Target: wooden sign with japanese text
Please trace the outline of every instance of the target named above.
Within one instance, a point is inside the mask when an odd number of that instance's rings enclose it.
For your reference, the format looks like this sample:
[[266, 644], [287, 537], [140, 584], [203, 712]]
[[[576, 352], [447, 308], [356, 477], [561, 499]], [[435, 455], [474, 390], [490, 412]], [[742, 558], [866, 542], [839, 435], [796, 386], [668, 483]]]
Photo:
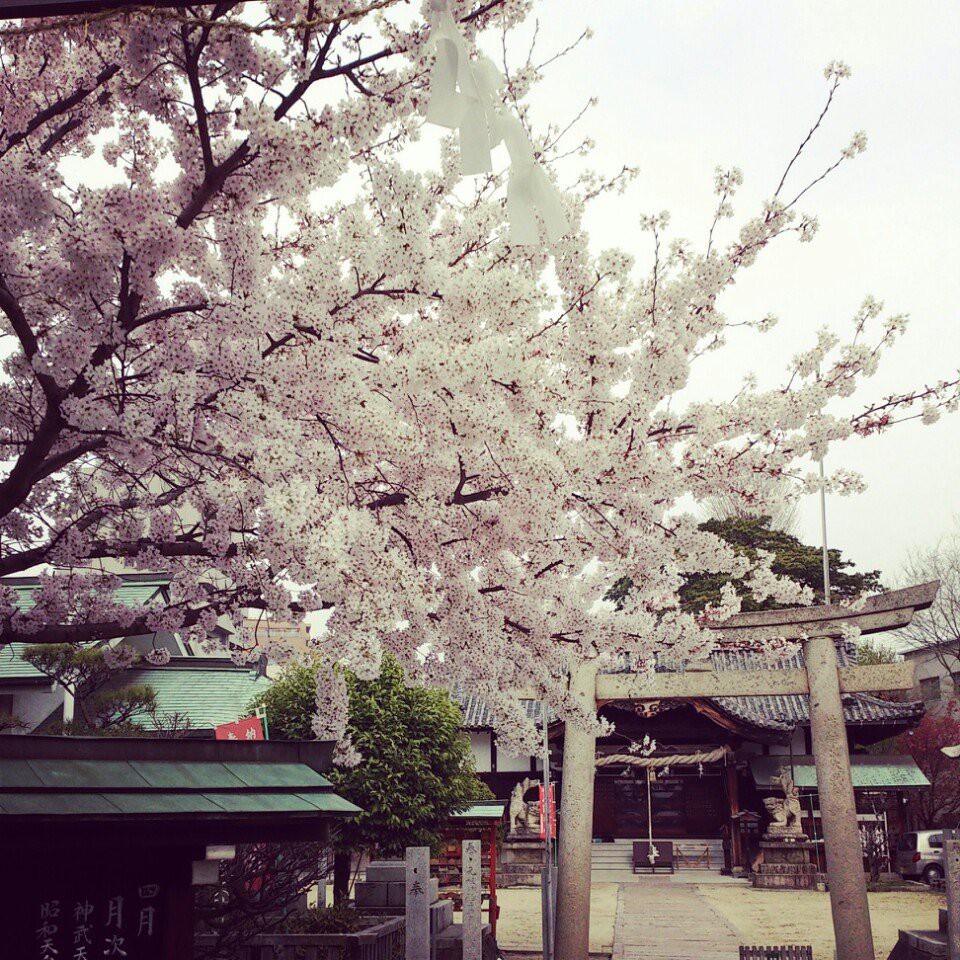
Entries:
[[14, 929], [6, 927], [2, 954], [5, 960], [126, 960], [158, 960], [162, 957], [165, 892], [159, 878], [148, 876], [114, 882], [95, 875], [87, 885], [75, 880], [59, 885], [54, 875], [49, 886], [37, 895], [20, 893], [17, 915], [9, 917]]

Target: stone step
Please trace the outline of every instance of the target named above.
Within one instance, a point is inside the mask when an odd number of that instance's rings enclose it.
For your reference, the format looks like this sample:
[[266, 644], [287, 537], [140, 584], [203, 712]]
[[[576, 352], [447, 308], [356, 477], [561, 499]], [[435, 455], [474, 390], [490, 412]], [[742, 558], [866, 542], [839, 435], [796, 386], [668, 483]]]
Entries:
[[406, 862], [401, 860], [382, 861], [372, 861], [367, 865], [365, 873], [365, 880], [370, 881], [397, 882], [405, 882], [406, 876]]
[[939, 931], [928, 931], [900, 930], [898, 944], [891, 956], [899, 960], [917, 960], [929, 958], [949, 958], [949, 947], [946, 934]]
[[[721, 840], [672, 840], [677, 869], [684, 870], [690, 869], [694, 870], [707, 869], [714, 871], [719, 870], [723, 864], [723, 850]], [[616, 870], [632, 870], [633, 853], [632, 840], [623, 840], [610, 843], [596, 843], [591, 846], [591, 862], [593, 871]]]
[[[462, 960], [463, 954], [463, 925], [456, 922], [435, 936], [435, 952], [436, 960]], [[483, 937], [489, 937], [491, 928], [489, 923], [485, 923], [482, 929]]]
[[435, 936], [453, 925], [454, 909], [454, 904], [452, 900], [448, 899], [443, 899], [430, 904], [430, 925], [431, 931]]

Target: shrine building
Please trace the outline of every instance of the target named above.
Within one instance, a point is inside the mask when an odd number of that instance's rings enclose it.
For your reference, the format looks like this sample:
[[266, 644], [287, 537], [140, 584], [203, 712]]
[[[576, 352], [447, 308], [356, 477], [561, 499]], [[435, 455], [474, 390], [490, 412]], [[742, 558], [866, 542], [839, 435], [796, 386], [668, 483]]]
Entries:
[[[785, 766], [801, 790], [805, 833], [822, 849], [822, 832], [813, 758], [807, 695], [718, 697], [686, 700], [618, 700], [602, 703], [599, 713], [615, 725], [614, 735], [598, 740], [593, 816], [594, 869], [630, 870], [630, 841], [652, 838], [673, 841], [680, 866], [748, 871], [767, 819], [762, 799], [778, 794], [771, 780]], [[861, 831], [879, 827], [885, 842], [906, 829], [906, 792], [930, 785], [911, 757], [867, 753], [866, 748], [913, 728], [924, 714], [923, 702], [899, 702], [861, 693], [842, 695]], [[507, 799], [515, 785], [526, 777], [541, 779], [540, 757], [512, 757], [498, 750], [491, 712], [480, 699], [462, 693], [460, 700], [479, 775], [499, 799]], [[716, 650], [709, 663], [715, 671], [771, 669], [769, 660], [744, 650]], [[562, 794], [563, 720], [550, 724], [551, 774]], [[852, 644], [839, 645], [840, 665], [856, 664], [856, 651]], [[657, 744], [650, 756], [628, 749], [648, 736]], [[780, 662], [783, 668], [803, 668], [802, 652]], [[529, 715], [539, 721], [542, 707], [537, 701], [525, 701]]]

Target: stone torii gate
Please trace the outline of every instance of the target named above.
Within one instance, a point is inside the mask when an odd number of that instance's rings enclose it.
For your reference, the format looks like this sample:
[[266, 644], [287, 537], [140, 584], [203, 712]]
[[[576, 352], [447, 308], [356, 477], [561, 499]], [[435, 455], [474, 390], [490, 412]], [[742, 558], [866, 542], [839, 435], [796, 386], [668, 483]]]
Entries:
[[[598, 674], [596, 664], [585, 663], [570, 676], [570, 692], [590, 710], [612, 700], [647, 700], [774, 695], [808, 695], [812, 736], [838, 960], [875, 960], [841, 694], [910, 689], [914, 683], [914, 665], [907, 663], [839, 667], [835, 643], [846, 625], [857, 627], [864, 635], [908, 626], [915, 612], [930, 607], [939, 587], [938, 581], [873, 596], [858, 610], [836, 604], [738, 614], [715, 628], [725, 642], [761, 650], [768, 640], [783, 638], [801, 641], [806, 668], [723, 671], [691, 668], [686, 672], [658, 673], [651, 679], [633, 674]], [[564, 741], [555, 945], [555, 960], [588, 960], [589, 946], [592, 826], [596, 743], [593, 735], [568, 723]]]

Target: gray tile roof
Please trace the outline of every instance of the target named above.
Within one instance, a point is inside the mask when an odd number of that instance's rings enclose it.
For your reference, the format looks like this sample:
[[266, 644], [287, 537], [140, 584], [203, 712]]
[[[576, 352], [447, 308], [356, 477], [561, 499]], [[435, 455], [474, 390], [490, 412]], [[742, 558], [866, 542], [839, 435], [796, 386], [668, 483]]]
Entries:
[[[480, 729], [491, 728], [494, 724], [494, 718], [487, 704], [478, 697], [458, 687], [453, 697], [458, 701], [464, 716], [463, 728], [468, 729]], [[528, 717], [539, 723], [542, 716], [542, 705], [540, 701], [531, 700], [522, 701]]]
[[[705, 698], [722, 712], [735, 719], [764, 730], [787, 733], [797, 726], [809, 724], [809, 704], [807, 696], [797, 695]], [[921, 702], [892, 702], [865, 694], [843, 695], [845, 722], [851, 725], [901, 725], [913, 723], [923, 715], [924, 707]], [[804, 668], [803, 652], [798, 648], [791, 656], [775, 661], [759, 652], [740, 650], [715, 650], [711, 655], [711, 665], [716, 671], [753, 669]], [[464, 726], [467, 730], [493, 727], [493, 717], [486, 705], [477, 697], [458, 688], [457, 694], [464, 717]], [[855, 665], [857, 661], [856, 650], [852, 644], [840, 644], [838, 653], [841, 666]], [[658, 672], [684, 671], [683, 663], [664, 658], [658, 662]], [[541, 704], [537, 701], [524, 701], [528, 716], [540, 722]], [[621, 666], [609, 672], [630, 672], [629, 660], [624, 657]]]
[[[809, 697], [801, 695], [747, 697], [720, 697], [710, 700], [726, 714], [758, 727], [771, 730], [788, 731], [799, 725], [809, 724]], [[846, 724], [854, 725], [887, 724], [900, 725], [917, 720], [923, 715], [924, 707], [921, 702], [898, 702], [888, 701], [866, 694], [847, 694], [842, 697]], [[802, 650], [798, 649], [793, 655], [773, 664], [765, 657], [755, 652], [739, 650], [720, 650], [712, 652], [711, 661], [715, 670], [732, 670], [761, 669], [779, 666], [785, 668], [801, 668], [805, 666]], [[841, 644], [838, 648], [838, 659], [843, 667], [857, 664], [856, 650], [852, 644]]]

